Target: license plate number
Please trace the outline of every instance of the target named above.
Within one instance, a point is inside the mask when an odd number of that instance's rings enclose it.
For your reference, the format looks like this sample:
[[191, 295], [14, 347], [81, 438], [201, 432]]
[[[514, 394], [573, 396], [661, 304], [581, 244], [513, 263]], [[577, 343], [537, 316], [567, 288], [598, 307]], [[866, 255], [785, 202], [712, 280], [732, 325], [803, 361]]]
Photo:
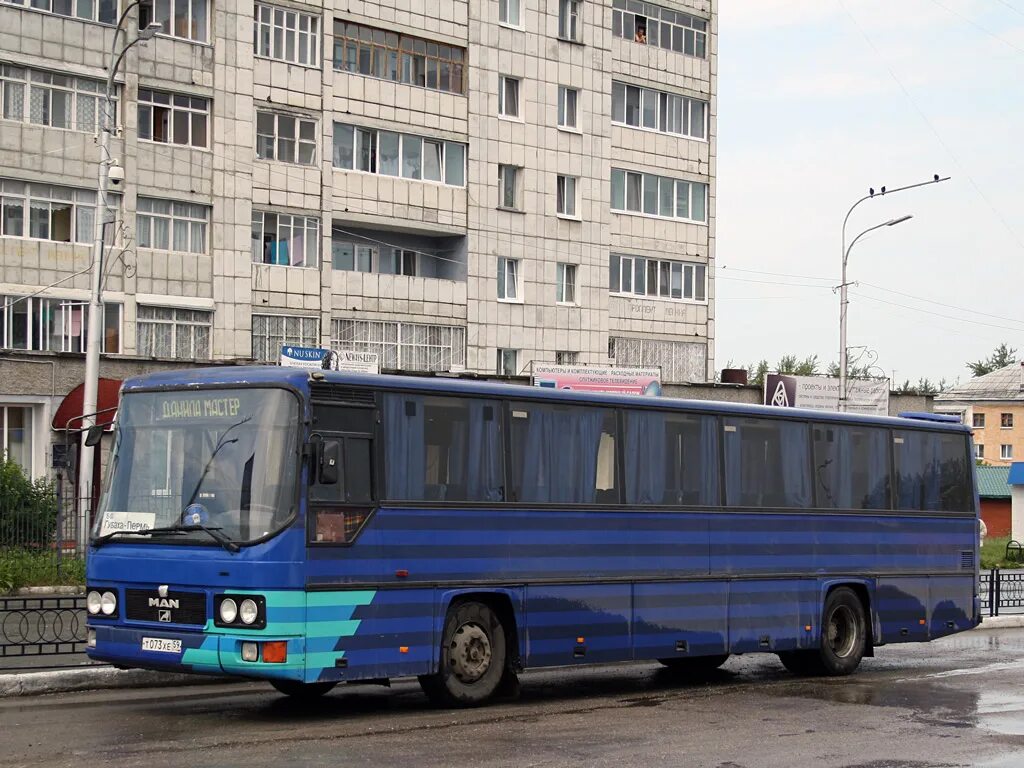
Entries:
[[181, 654], [181, 640], [177, 639], [155, 638], [151, 638], [143, 637], [141, 645], [142, 651], [148, 651]]

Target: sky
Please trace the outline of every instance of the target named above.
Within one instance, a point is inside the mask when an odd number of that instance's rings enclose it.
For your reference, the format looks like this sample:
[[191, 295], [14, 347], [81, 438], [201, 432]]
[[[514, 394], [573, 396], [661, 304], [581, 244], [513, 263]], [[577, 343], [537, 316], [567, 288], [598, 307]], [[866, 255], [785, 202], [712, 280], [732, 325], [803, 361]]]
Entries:
[[986, 357], [1002, 341], [1024, 352], [1024, 301], [1020, 300], [1024, 271], [1024, 0], [719, 0], [719, 34], [716, 310], [716, 366], [744, 365], [766, 359], [774, 366], [782, 355], [817, 356], [824, 366], [839, 359], [839, 298], [832, 288], [840, 283], [842, 221], [849, 207], [871, 189], [892, 188], [947, 175], [952, 180], [866, 201], [849, 218], [847, 243], [867, 227], [910, 214], [912, 220], [865, 235], [850, 252], [848, 334], [851, 358], [862, 357], [898, 384], [923, 378], [963, 382], [971, 376], [964, 362]]

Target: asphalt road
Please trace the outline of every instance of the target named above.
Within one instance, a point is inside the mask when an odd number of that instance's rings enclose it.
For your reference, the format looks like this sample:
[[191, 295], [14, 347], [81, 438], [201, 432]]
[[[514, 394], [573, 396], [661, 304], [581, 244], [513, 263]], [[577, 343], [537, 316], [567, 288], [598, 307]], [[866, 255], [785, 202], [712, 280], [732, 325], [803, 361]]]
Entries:
[[699, 682], [683, 680], [650, 663], [525, 673], [520, 698], [477, 710], [431, 709], [414, 682], [402, 681], [393, 688], [354, 686], [338, 689], [314, 707], [297, 706], [261, 683], [97, 692], [0, 700], [0, 764], [9, 767], [82, 765], [163, 766], [394, 766], [428, 768], [435, 766], [633, 766], [913, 768], [932, 766], [1024, 767], [1024, 629], [973, 632], [930, 644], [883, 648], [853, 678], [820, 680], [792, 678], [772, 656], [733, 657], [715, 677]]

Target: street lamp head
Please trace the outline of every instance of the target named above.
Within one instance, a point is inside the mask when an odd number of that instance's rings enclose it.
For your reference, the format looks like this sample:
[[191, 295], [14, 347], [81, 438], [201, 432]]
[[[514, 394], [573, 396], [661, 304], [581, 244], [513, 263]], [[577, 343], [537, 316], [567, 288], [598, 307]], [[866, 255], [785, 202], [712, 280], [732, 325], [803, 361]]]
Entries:
[[904, 222], [913, 218], [913, 215], [904, 215], [904, 216], [890, 220], [884, 225], [890, 227]]
[[148, 41], [154, 37], [154, 35], [162, 30], [162, 24], [156, 22], [152, 22], [140, 31], [137, 39], [142, 42]]

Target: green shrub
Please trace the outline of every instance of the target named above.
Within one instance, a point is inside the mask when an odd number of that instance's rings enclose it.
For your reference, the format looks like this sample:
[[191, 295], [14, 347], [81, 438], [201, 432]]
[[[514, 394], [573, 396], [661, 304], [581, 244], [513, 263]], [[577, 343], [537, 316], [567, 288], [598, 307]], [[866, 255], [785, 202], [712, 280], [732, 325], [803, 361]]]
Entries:
[[1002, 568], [1007, 569], [1024, 568], [1024, 562], [1020, 562], [1016, 560], [1006, 560], [1006, 546], [1011, 537], [1000, 537], [996, 538], [986, 538], [981, 549], [981, 565], [982, 569]]
[[57, 501], [53, 483], [44, 479], [31, 480], [16, 462], [5, 458], [0, 464], [0, 548], [15, 546], [49, 550], [54, 545], [57, 517]]
[[85, 585], [85, 560], [72, 555], [64, 555], [58, 560], [57, 553], [50, 551], [32, 551], [21, 549], [0, 549], [0, 594], [29, 586], [78, 585]]

